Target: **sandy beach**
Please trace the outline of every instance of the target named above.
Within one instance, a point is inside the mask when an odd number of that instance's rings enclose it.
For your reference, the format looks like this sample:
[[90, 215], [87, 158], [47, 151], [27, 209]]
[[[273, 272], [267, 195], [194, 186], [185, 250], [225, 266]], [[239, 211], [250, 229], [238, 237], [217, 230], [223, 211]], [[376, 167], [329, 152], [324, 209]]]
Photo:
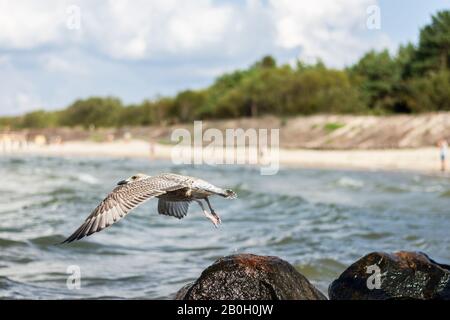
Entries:
[[[316, 168], [371, 170], [419, 171], [430, 173], [439, 173], [439, 153], [437, 148], [393, 149], [357, 150], [322, 150], [300, 149], [285, 149], [281, 148], [278, 154], [267, 155], [263, 162], [275, 161], [277, 157], [281, 166]], [[33, 144], [24, 147], [11, 150], [1, 150], [0, 155], [33, 155], [67, 157], [109, 157], [132, 158], [163, 159], [168, 160], [172, 159], [173, 146], [164, 144], [154, 144], [151, 148], [149, 143], [141, 140], [102, 142], [74, 141], [61, 144], [45, 145], [41, 146]], [[246, 153], [237, 151], [237, 155], [246, 160]], [[194, 154], [197, 150], [191, 150]], [[209, 161], [215, 161], [209, 157]]]
[[414, 171], [440, 174], [439, 149], [435, 147], [440, 139], [449, 137], [450, 112], [416, 114], [413, 115], [377, 116], [327, 115], [301, 116], [285, 119], [269, 116], [257, 118], [244, 118], [225, 120], [207, 121], [201, 122], [201, 128], [204, 133], [209, 129], [219, 130], [223, 134], [229, 129], [257, 130], [262, 129], [272, 130], [279, 129], [279, 153], [260, 152], [254, 148], [250, 153], [256, 156], [256, 161], [249, 162], [249, 149], [235, 149], [222, 152], [222, 148], [202, 152], [198, 150], [175, 150], [171, 142], [171, 136], [176, 129], [184, 129], [193, 134], [195, 123], [166, 126], [162, 125], [145, 127], [115, 128], [99, 128], [93, 131], [80, 128], [54, 128], [35, 130], [26, 130], [0, 133], [0, 154], [35, 155], [74, 157], [120, 157], [162, 159], [180, 159], [180, 153], [203, 154], [203, 162], [222, 163], [221, 158], [225, 158], [234, 152], [236, 159], [241, 159], [240, 163], [255, 164], [273, 163], [279, 161], [280, 166], [292, 166], [313, 168]]

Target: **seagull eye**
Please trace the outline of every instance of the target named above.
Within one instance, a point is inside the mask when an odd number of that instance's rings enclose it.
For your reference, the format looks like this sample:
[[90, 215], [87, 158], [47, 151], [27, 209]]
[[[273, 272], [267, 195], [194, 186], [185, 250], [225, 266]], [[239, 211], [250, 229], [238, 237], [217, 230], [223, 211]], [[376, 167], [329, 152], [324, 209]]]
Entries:
[[135, 180], [137, 179], [137, 176], [131, 176], [133, 177], [130, 179]]

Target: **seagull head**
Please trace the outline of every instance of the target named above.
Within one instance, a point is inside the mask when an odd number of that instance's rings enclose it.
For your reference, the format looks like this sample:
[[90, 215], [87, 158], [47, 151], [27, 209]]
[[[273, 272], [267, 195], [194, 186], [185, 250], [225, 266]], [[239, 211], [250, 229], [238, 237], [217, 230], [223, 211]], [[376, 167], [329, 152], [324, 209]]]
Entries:
[[116, 184], [119, 185], [126, 185], [126, 184], [142, 180], [143, 179], [149, 178], [150, 176], [140, 173], [135, 175], [134, 175], [125, 180], [120, 181]]

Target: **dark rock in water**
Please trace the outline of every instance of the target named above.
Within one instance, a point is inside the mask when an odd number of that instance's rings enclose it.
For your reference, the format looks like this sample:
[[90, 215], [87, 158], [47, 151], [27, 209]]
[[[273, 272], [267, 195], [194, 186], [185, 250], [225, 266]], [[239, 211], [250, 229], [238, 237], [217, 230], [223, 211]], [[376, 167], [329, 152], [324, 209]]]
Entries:
[[185, 285], [177, 292], [175, 296], [175, 300], [183, 300], [186, 295], [186, 294], [191, 287], [195, 283], [191, 282]]
[[450, 299], [450, 266], [437, 263], [431, 259], [426, 254], [419, 252], [407, 252], [404, 251], [390, 254], [380, 252], [376, 252], [368, 254], [353, 264], [341, 274], [339, 278], [332, 282], [328, 291], [331, 300], [353, 300], [362, 299], [366, 300], [407, 299]]
[[224, 300], [238, 300], [243, 299], [260, 300], [264, 299], [269, 300], [285, 300], [289, 299], [316, 300], [322, 300], [327, 298], [318, 290], [301, 274], [291, 265], [287, 262], [276, 257], [266, 256], [260, 256], [249, 254], [238, 254], [229, 256], [219, 259], [212, 265], [203, 271], [200, 277], [186, 291], [186, 286], [179, 291], [176, 296], [177, 299], [195, 300], [219, 299]]

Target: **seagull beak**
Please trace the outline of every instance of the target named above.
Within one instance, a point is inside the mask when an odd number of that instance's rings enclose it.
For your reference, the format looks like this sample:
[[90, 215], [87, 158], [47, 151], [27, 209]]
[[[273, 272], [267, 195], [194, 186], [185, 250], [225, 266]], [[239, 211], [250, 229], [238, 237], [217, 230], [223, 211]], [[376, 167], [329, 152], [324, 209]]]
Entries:
[[118, 182], [117, 185], [124, 185], [128, 183], [128, 181], [126, 180], [122, 180]]

